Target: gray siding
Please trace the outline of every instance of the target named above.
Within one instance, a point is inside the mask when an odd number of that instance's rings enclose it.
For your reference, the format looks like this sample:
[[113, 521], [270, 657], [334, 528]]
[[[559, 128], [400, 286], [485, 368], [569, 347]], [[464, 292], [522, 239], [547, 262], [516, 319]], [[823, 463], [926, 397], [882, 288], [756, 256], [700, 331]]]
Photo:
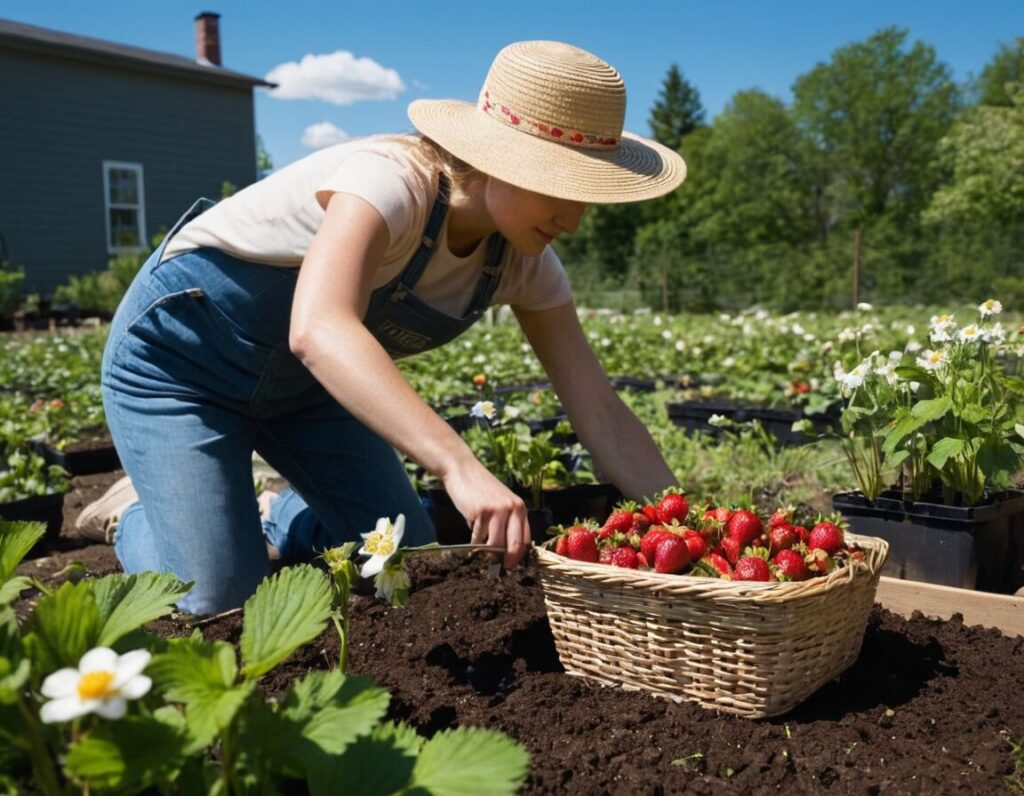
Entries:
[[217, 199], [225, 179], [240, 189], [256, 179], [253, 97], [251, 88], [177, 79], [170, 75], [0, 48], [0, 233], [6, 238], [10, 263], [26, 267], [25, 291], [49, 294], [71, 274], [106, 268], [107, 258], [102, 161], [124, 161], [143, 164], [146, 236], [169, 227], [199, 195]]

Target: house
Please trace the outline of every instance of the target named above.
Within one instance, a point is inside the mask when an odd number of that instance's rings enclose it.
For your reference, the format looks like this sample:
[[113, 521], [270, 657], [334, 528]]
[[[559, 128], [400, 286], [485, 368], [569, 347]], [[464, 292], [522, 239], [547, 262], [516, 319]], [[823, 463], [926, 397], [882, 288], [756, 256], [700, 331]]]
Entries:
[[71, 275], [105, 268], [110, 257], [148, 245], [153, 234], [168, 229], [198, 196], [219, 199], [225, 180], [239, 189], [257, 180], [253, 89], [274, 84], [221, 67], [218, 14], [204, 12], [195, 17], [196, 59], [88, 38], [0, 19], [0, 259], [25, 269], [24, 291], [48, 295]]

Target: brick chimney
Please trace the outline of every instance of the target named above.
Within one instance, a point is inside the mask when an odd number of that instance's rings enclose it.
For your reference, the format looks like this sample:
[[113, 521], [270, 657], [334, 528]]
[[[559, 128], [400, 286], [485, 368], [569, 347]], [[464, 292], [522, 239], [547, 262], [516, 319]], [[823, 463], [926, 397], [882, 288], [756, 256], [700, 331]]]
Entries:
[[219, 29], [219, 14], [211, 12], [201, 12], [195, 18], [196, 48], [196, 59], [199, 64], [221, 66], [221, 55]]

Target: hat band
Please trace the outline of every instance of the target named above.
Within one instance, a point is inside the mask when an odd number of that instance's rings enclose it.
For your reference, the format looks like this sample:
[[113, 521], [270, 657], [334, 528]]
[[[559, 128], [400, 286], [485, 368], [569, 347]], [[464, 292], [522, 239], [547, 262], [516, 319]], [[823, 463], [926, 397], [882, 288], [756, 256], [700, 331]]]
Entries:
[[613, 150], [618, 148], [619, 137], [602, 135], [575, 130], [556, 124], [537, 120], [523, 115], [505, 103], [491, 97], [489, 91], [485, 89], [479, 106], [485, 113], [507, 125], [536, 136], [553, 140], [566, 145], [584, 149]]

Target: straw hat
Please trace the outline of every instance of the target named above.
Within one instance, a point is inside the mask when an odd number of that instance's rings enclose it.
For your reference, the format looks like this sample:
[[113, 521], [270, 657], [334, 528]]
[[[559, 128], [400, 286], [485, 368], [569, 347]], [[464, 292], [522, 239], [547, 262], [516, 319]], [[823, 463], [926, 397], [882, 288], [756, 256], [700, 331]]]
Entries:
[[622, 131], [627, 96], [622, 78], [614, 68], [587, 51], [559, 42], [535, 41], [511, 44], [500, 51], [493, 62], [476, 104], [454, 100], [416, 100], [409, 105], [408, 114], [417, 130], [478, 170], [521, 188], [556, 197], [591, 203], [618, 203], [645, 200], [669, 193], [684, 181], [687, 167], [679, 154], [654, 141]]

